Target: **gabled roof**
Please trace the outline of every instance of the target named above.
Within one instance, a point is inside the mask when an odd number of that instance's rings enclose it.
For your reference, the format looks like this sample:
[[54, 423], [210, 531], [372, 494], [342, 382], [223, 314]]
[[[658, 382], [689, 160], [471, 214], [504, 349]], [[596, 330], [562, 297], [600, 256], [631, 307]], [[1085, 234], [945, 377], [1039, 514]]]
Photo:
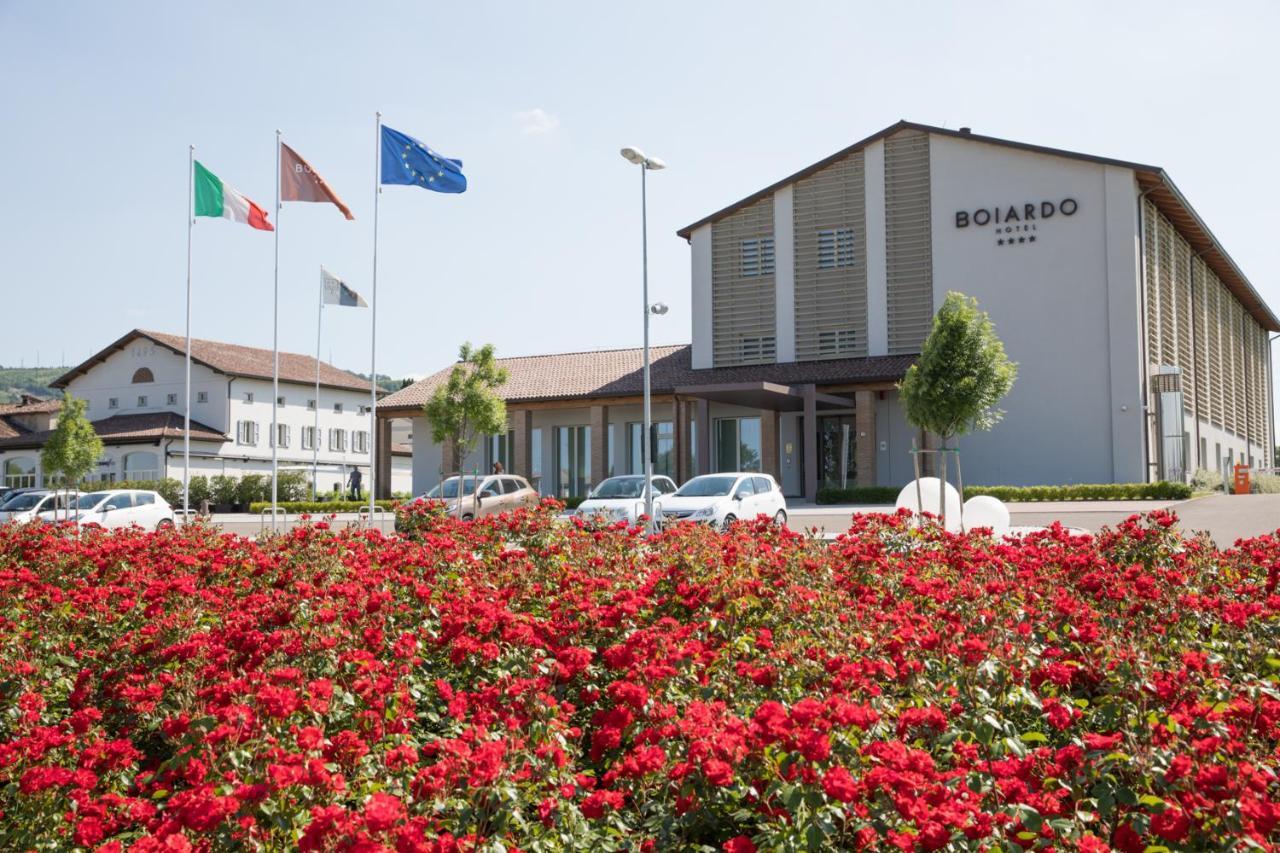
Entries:
[[[95, 431], [104, 444], [122, 444], [149, 441], [158, 441], [166, 438], [181, 439], [184, 434], [184, 415], [172, 412], [152, 412], [146, 413], [116, 415], [91, 422]], [[52, 431], [28, 432], [16, 435], [8, 436], [0, 435], [0, 448], [33, 448], [42, 447], [52, 434]], [[225, 442], [229, 437], [213, 428], [193, 420], [191, 424], [191, 438], [195, 441]]]
[[1138, 185], [1188, 242], [1193, 252], [1199, 255], [1257, 321], [1269, 331], [1280, 331], [1280, 321], [1164, 170], [1158, 166], [1098, 156], [971, 133], [967, 130], [956, 130], [902, 120], [678, 230], [677, 235], [689, 240], [696, 229], [719, 220], [773, 193], [826, 167], [852, 153], [903, 130], [912, 130], [1034, 153], [1124, 168], [1134, 171]]
[[[571, 399], [583, 399], [641, 395], [643, 391], [643, 350], [633, 348], [517, 357], [497, 359], [498, 364], [508, 371], [508, 381], [499, 391], [508, 404]], [[691, 364], [692, 345], [651, 346], [651, 391], [656, 394], [669, 394], [681, 387], [751, 381], [760, 381], [784, 384], [835, 384], [900, 380], [916, 356], [887, 356], [716, 368], [694, 369]], [[451, 365], [379, 401], [378, 412], [389, 414], [420, 410], [437, 387], [445, 383], [453, 369]]]
[[[273, 374], [273, 350], [194, 338], [191, 342], [192, 361], [229, 376], [271, 380]], [[63, 388], [74, 378], [85, 373], [137, 338], [145, 338], [179, 355], [186, 355], [186, 337], [135, 328], [50, 384], [52, 388]], [[311, 356], [281, 351], [279, 355], [279, 377], [281, 381], [313, 385], [316, 379], [316, 359]], [[323, 387], [345, 390], [368, 391], [369, 381], [320, 361], [320, 383]]]
[[0, 439], [11, 438], [31, 433], [32, 431], [28, 426], [22, 423], [20, 416], [36, 414], [54, 414], [61, 410], [61, 400], [46, 400], [25, 394], [22, 402], [9, 404], [0, 404]]

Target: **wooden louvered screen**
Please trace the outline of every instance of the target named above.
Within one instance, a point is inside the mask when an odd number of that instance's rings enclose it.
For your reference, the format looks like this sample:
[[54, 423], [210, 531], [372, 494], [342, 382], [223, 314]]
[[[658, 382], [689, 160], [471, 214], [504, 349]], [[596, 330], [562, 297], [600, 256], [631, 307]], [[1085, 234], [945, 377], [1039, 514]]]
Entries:
[[932, 280], [929, 139], [925, 132], [903, 131], [888, 138], [885, 143], [885, 202], [888, 350], [889, 354], [918, 353], [930, 327], [933, 313]]
[[776, 359], [776, 321], [774, 259], [774, 205], [771, 195], [724, 218], [712, 225], [712, 311], [713, 365], [718, 366], [774, 363]]
[[1175, 307], [1175, 292], [1173, 278], [1173, 229], [1171, 223], [1161, 215], [1158, 219], [1157, 265], [1157, 278], [1160, 304], [1158, 321], [1160, 326], [1160, 364], [1169, 365], [1177, 365], [1177, 335]]
[[1144, 200], [1143, 213], [1144, 270], [1146, 295], [1146, 322], [1147, 356], [1149, 362], [1153, 365], [1160, 363], [1160, 342], [1158, 268], [1156, 247], [1158, 243], [1158, 216], [1155, 206], [1148, 200]]
[[1209, 302], [1207, 317], [1207, 324], [1209, 328], [1210, 384], [1210, 420], [1219, 427], [1225, 427], [1224, 369], [1223, 354], [1223, 326], [1222, 322], [1223, 288], [1216, 276], [1211, 272], [1206, 271], [1206, 289]]
[[1191, 263], [1192, 320], [1193, 330], [1192, 362], [1194, 366], [1194, 408], [1200, 417], [1207, 420], [1210, 416], [1210, 386], [1208, 320], [1208, 304], [1206, 270], [1204, 263], [1200, 258], [1194, 258]]
[[1196, 382], [1195, 367], [1192, 350], [1192, 315], [1190, 276], [1190, 248], [1185, 239], [1175, 232], [1173, 243], [1173, 275], [1176, 340], [1176, 363], [1183, 371], [1184, 407], [1190, 413], [1194, 402], [1192, 392]]
[[795, 327], [796, 359], [802, 361], [867, 355], [867, 295], [864, 155], [859, 150], [795, 184], [793, 200], [795, 263]]

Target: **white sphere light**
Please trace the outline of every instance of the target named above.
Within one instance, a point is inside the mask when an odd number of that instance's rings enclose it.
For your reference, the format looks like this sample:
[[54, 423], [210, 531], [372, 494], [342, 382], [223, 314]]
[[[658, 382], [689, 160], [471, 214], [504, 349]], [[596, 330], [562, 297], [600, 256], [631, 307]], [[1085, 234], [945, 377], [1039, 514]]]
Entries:
[[[915, 514], [920, 513], [923, 503], [923, 511], [938, 516], [940, 507], [939, 500], [943, 485], [941, 479], [934, 477], [924, 477], [917, 481], [910, 482], [901, 490], [895, 503], [896, 509], [906, 509]], [[960, 529], [960, 517], [961, 503], [959, 493], [953, 485], [945, 483], [946, 530], [957, 533]]]
[[980, 527], [991, 528], [994, 534], [998, 536], [1008, 532], [1011, 518], [1009, 510], [1003, 502], [991, 496], [979, 495], [968, 499], [964, 504], [964, 525], [967, 531]]

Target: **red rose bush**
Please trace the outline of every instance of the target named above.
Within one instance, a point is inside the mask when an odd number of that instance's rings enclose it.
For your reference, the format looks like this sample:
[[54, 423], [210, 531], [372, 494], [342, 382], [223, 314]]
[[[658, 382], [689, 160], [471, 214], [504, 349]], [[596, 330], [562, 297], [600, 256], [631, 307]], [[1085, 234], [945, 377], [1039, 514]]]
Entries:
[[199, 526], [159, 534], [11, 525], [0, 528], [0, 850], [480, 850], [1155, 849], [1275, 849], [1280, 836], [1280, 541], [1265, 536], [1219, 552], [1202, 539], [1180, 537], [1173, 516], [1155, 512], [1090, 537], [1055, 529], [1011, 541], [912, 528], [904, 517], [864, 516], [836, 542], [817, 541], [763, 523], [740, 523], [727, 533], [681, 525], [650, 538], [622, 524], [601, 528], [555, 521], [551, 507], [464, 523], [421, 504], [403, 509], [402, 535], [330, 530], [322, 523], [251, 541]]

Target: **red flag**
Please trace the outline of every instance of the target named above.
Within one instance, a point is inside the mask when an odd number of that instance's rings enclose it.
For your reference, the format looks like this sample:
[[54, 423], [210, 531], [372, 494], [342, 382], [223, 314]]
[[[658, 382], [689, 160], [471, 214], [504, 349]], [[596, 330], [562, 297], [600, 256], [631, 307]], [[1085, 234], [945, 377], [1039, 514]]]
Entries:
[[349, 221], [355, 219], [350, 210], [320, 175], [295, 151], [282, 142], [280, 162], [281, 166], [280, 184], [282, 201], [327, 202], [334, 204]]

